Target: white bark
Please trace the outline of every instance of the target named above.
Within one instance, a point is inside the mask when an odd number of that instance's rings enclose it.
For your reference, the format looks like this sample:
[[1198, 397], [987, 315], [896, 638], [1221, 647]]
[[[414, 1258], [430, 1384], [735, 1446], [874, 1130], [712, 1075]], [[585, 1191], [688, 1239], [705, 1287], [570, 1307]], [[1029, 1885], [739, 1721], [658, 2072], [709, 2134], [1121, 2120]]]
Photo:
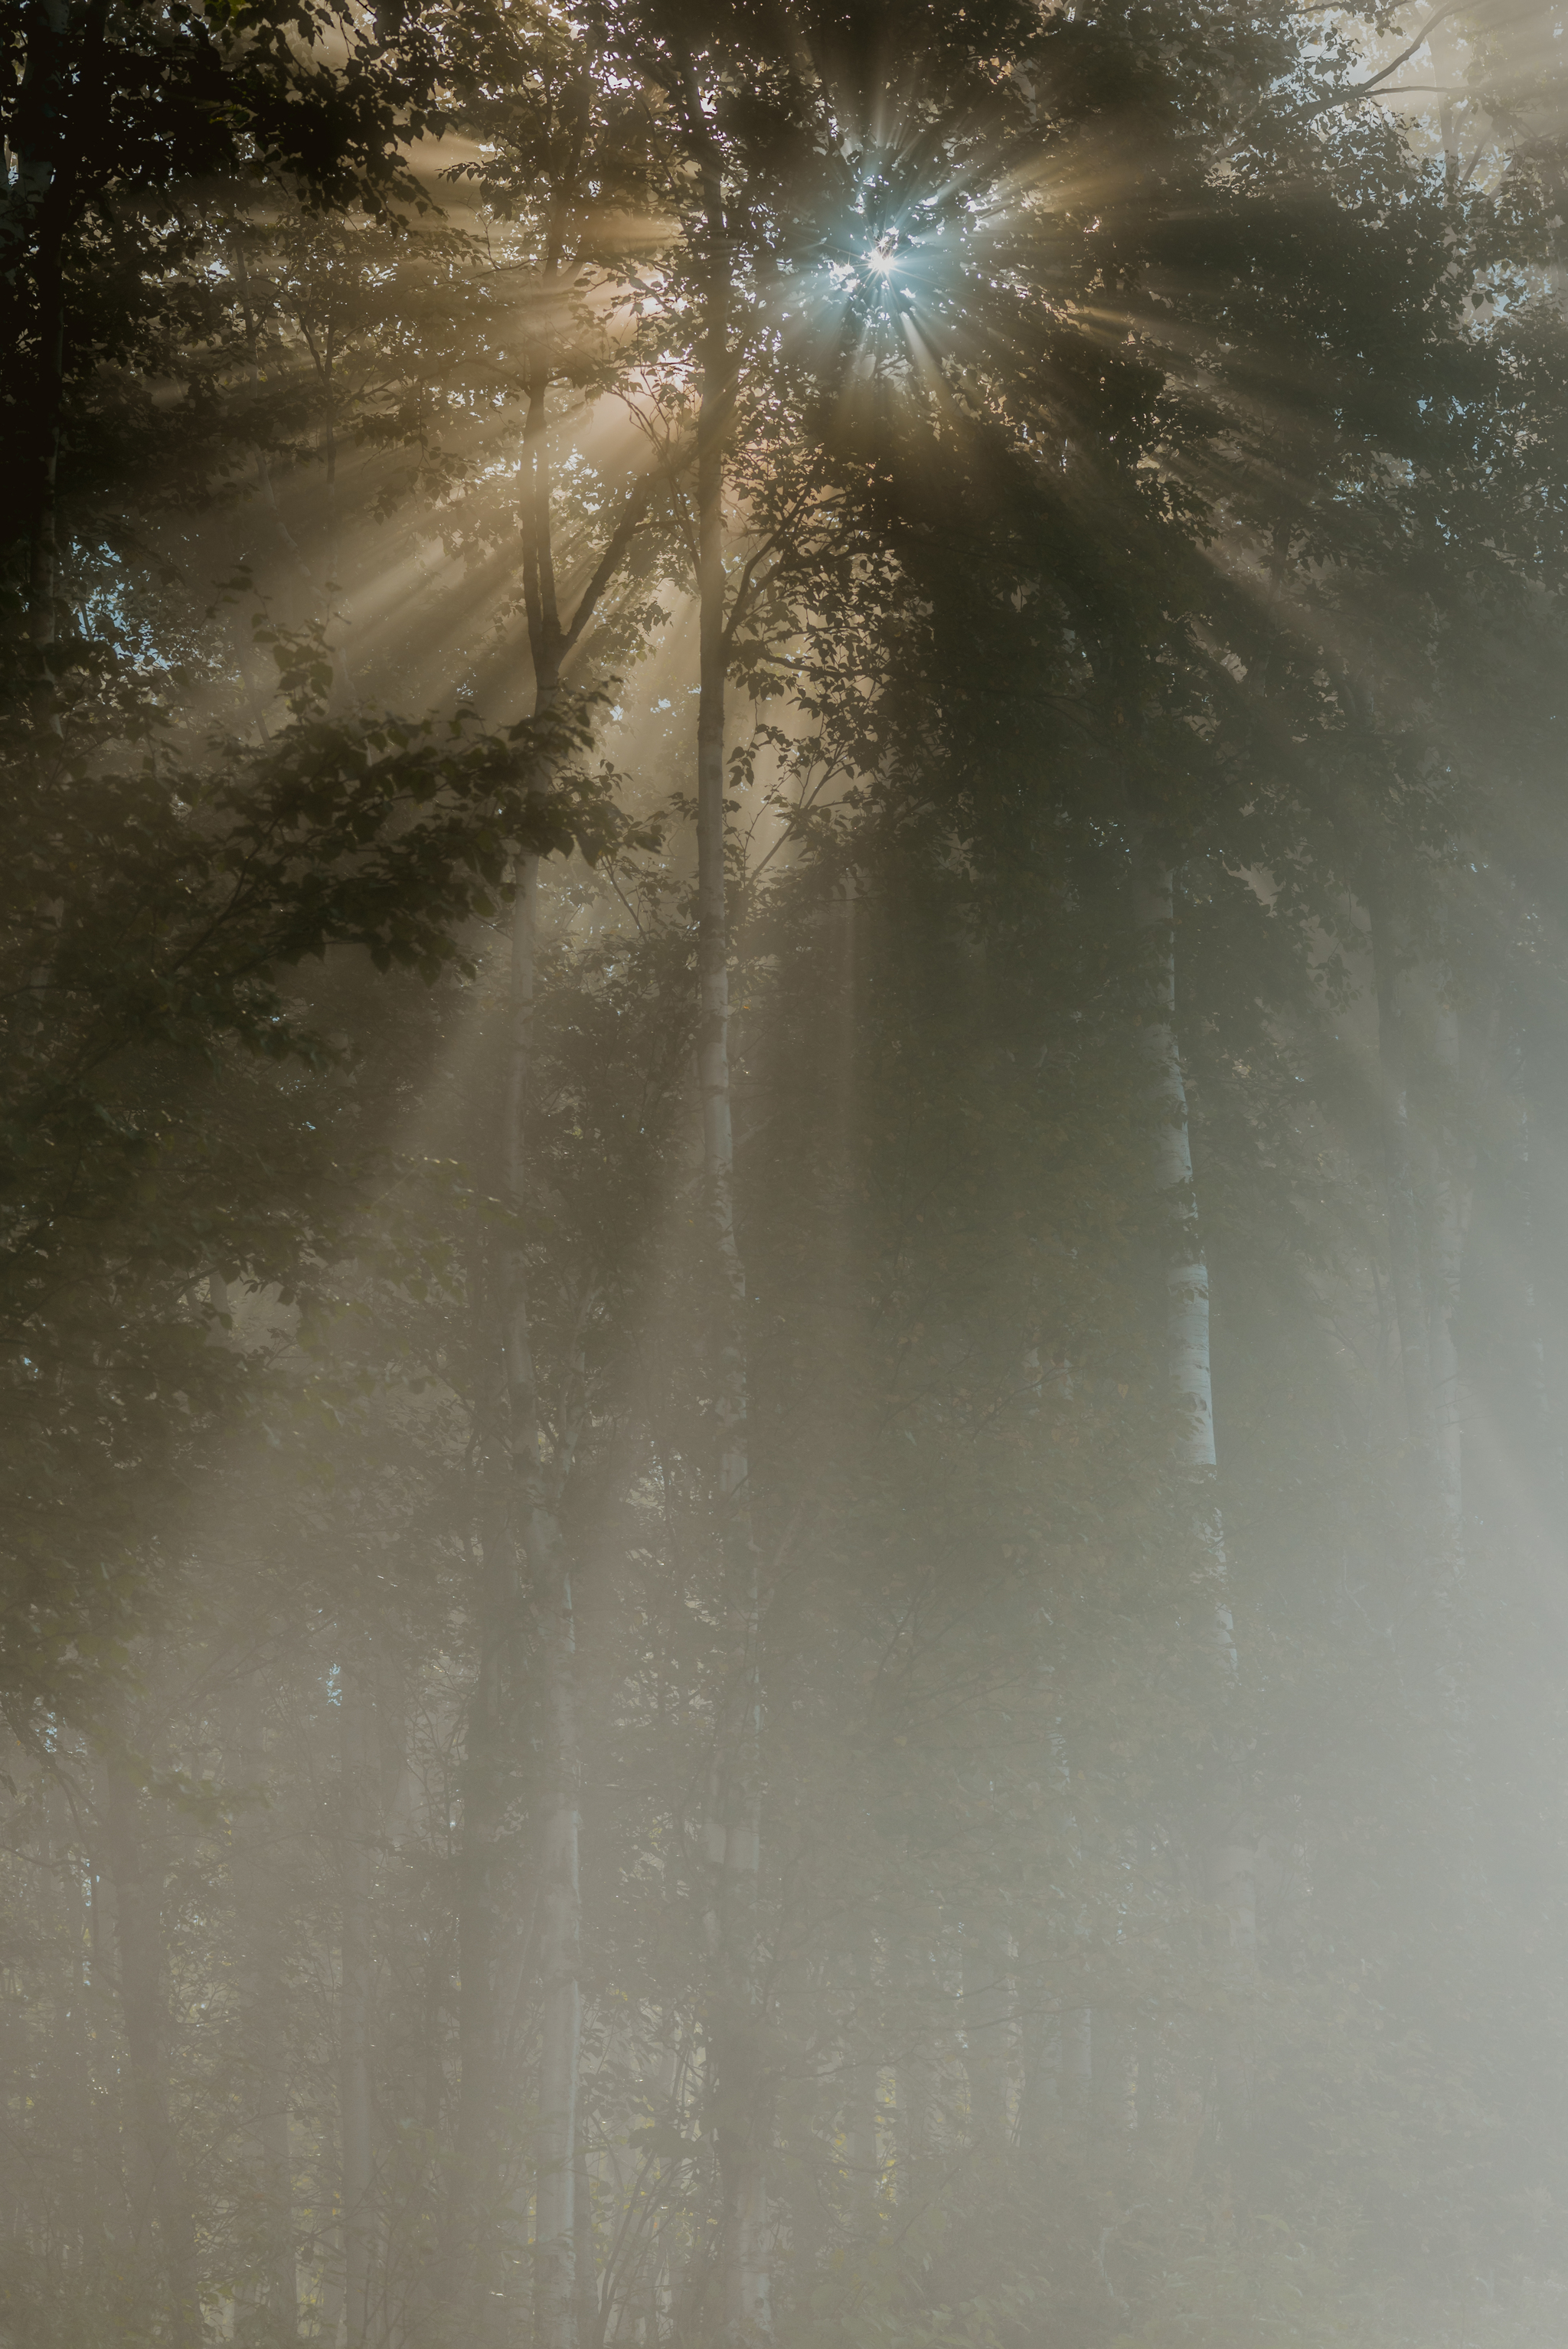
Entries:
[[[1211, 1369], [1208, 1268], [1199, 1232], [1187, 1095], [1176, 1029], [1174, 875], [1168, 866], [1145, 867], [1140, 891], [1139, 918], [1156, 948], [1150, 1015], [1144, 1022], [1143, 1041], [1160, 1118], [1156, 1144], [1156, 1185], [1165, 1214], [1167, 1370], [1181, 1414], [1172, 1453], [1192, 1488], [1192, 1524], [1206, 1556], [1211, 1630], [1228, 1677], [1236, 1675], [1237, 1656], [1222, 1520], [1213, 1486], [1217, 1464]], [[1222, 1743], [1203, 1852], [1203, 1886], [1217, 1923], [1221, 1980], [1231, 2011], [1222, 2024], [1216, 2055], [1216, 2089], [1221, 2136], [1238, 2145], [1250, 2127], [1253, 2068], [1251, 2034], [1243, 2019], [1256, 1975], [1255, 1837], [1249, 1816], [1243, 1774]]]
[[1212, 1488], [1216, 1462], [1211, 1362], [1209, 1275], [1198, 1226], [1187, 1095], [1176, 1031], [1174, 883], [1171, 868], [1154, 866], [1144, 875], [1140, 894], [1140, 923], [1158, 943], [1150, 1015], [1143, 1023], [1142, 1040], [1157, 1110], [1155, 1184], [1167, 1231], [1165, 1272], [1167, 1375], [1181, 1413], [1172, 1456], [1191, 1476], [1196, 1500], [1195, 1523], [1209, 1558], [1213, 1635], [1231, 1671], [1237, 1664], [1233, 1616], [1225, 1584], [1226, 1567], [1222, 1522]]

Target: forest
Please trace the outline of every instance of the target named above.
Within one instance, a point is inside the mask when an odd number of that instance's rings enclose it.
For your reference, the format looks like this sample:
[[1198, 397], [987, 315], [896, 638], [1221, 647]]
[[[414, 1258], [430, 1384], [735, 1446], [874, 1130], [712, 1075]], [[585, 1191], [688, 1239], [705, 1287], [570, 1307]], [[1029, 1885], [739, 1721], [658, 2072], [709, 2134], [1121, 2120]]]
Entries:
[[0, 2349], [1561, 2349], [1568, 2306], [1568, 4], [1522, 0], [5, 0], [0, 222]]

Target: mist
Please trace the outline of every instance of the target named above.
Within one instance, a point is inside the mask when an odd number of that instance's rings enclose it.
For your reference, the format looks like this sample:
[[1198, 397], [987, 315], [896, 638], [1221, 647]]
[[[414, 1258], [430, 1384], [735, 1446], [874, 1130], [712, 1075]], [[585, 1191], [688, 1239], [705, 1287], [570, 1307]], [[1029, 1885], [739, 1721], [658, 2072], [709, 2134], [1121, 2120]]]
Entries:
[[5, 16], [0, 614], [0, 2349], [1556, 2349], [1568, 2320], [1568, 13], [1553, 0], [1304, 9], [1278, 0], [29, 0]]

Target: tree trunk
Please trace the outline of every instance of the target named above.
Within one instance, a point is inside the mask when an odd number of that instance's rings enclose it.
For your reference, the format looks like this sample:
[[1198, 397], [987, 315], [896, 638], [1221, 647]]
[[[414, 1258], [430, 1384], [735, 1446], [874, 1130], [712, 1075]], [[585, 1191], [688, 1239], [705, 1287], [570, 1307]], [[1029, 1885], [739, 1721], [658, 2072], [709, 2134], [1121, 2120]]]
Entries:
[[[517, 854], [506, 1074], [497, 1156], [511, 1224], [499, 1265], [506, 1405], [505, 1523], [493, 1523], [478, 1624], [481, 1652], [469, 1758], [476, 1807], [465, 1909], [473, 1962], [464, 1960], [463, 1988], [469, 2013], [462, 2051], [462, 2115], [457, 2170], [486, 2242], [490, 2225], [479, 2218], [474, 2185], [492, 2168], [494, 2031], [490, 1847], [500, 1826], [498, 1772], [508, 1733], [500, 1713], [516, 1674], [514, 1631], [520, 1582], [527, 1588], [531, 1687], [538, 1704], [537, 1919], [542, 1994], [539, 2119], [532, 2147], [536, 2199], [533, 2314], [535, 2349], [571, 2349], [576, 2334], [576, 2112], [581, 2033], [580, 1775], [573, 1582], [558, 1511], [573, 1448], [564, 1437], [552, 1464], [543, 1459], [525, 1247], [540, 855], [526, 849]], [[642, 517], [644, 500], [632, 499], [567, 627], [562, 622], [553, 554], [549, 441], [550, 358], [538, 347], [527, 358], [521, 523], [522, 586], [533, 672], [535, 718], [547, 717], [560, 695], [563, 664], [589, 621]], [[558, 274], [571, 201], [559, 188], [544, 274]], [[480, 2282], [481, 2326], [496, 2305], [494, 2292]], [[547, 795], [552, 781], [546, 770], [535, 781], [536, 796]]]
[[[1175, 1460], [1194, 1478], [1194, 1488], [1202, 1492], [1216, 1468], [1210, 1355], [1208, 1272], [1198, 1229], [1186, 1088], [1175, 1031], [1174, 881], [1171, 868], [1155, 866], [1143, 875], [1140, 892], [1140, 925], [1153, 936], [1157, 950], [1150, 1015], [1143, 1023], [1142, 1037], [1158, 1117], [1155, 1182], [1165, 1226], [1166, 1355], [1168, 1380], [1182, 1415], [1173, 1445]], [[1213, 1550], [1215, 1577], [1222, 1580], [1225, 1567], [1219, 1522], [1211, 1502], [1202, 1522]], [[1214, 1599], [1222, 1643], [1233, 1651], [1228, 1604], [1221, 1589]]]
[[[1140, 856], [1139, 918], [1155, 947], [1151, 1006], [1141, 1033], [1160, 1121], [1156, 1142], [1156, 1188], [1165, 1219], [1166, 1367], [1180, 1417], [1172, 1452], [1191, 1495], [1191, 1525], [1202, 1554], [1207, 1587], [1201, 1602], [1226, 1677], [1234, 1680], [1237, 1658], [1221, 1516], [1213, 1488], [1216, 1461], [1211, 1366], [1208, 1271], [1198, 1225], [1186, 1089], [1176, 1031], [1174, 874], [1171, 870]], [[1233, 2156], [1243, 2149], [1251, 2130], [1253, 2058], [1249, 2014], [1256, 1981], [1255, 1839], [1243, 1770], [1222, 1733], [1216, 1744], [1203, 1837], [1202, 1883], [1216, 1925], [1222, 2009], [1215, 2055], [1216, 2120], [1221, 2143]]]
[[468, 1708], [460, 1781], [461, 1826], [457, 1868], [459, 2083], [451, 2163], [443, 2222], [444, 2301], [460, 2330], [476, 2321], [479, 2298], [490, 2299], [491, 2262], [490, 2248], [495, 2192], [494, 2131], [498, 2040], [495, 2006], [496, 1935], [493, 1908], [496, 1859], [506, 1803], [505, 1752], [518, 1607], [501, 1469], [500, 1397], [494, 1393], [480, 1397], [483, 1516], [473, 1621], [478, 1671]]
[[[1453, 1314], [1457, 1309], [1465, 1207], [1452, 1168], [1441, 1167], [1432, 1187], [1431, 1245], [1423, 1248], [1423, 1200], [1418, 1178], [1418, 1148], [1410, 1112], [1409, 977], [1399, 968], [1398, 925], [1387, 891], [1379, 885], [1370, 893], [1369, 913], [1377, 998], [1388, 1257], [1398, 1340], [1409, 1464], [1408, 1507], [1416, 1554], [1410, 1563], [1408, 1601], [1412, 1651], [1435, 1681], [1438, 1704], [1451, 1723], [1462, 1711], [1455, 1642], [1454, 1610], [1462, 1560], [1461, 1434]], [[1458, 1041], [1450, 1014], [1439, 1006], [1435, 1040], [1440, 1053], [1447, 1043], [1457, 1063]]]
[[1404, 1002], [1392, 917], [1386, 902], [1375, 900], [1369, 911], [1377, 1009], [1385, 1183], [1390, 1275], [1398, 1328], [1408, 1438], [1424, 1500], [1434, 1501], [1439, 1484], [1439, 1450], [1420, 1256], [1419, 1226], [1408, 1101], [1409, 1071]]
[[1542, 1082], [1541, 1048], [1532, 1037], [1526, 1045], [1526, 1083], [1521, 1137], [1523, 1239], [1520, 1255], [1529, 1269], [1526, 1295], [1529, 1408], [1523, 1444], [1527, 1493], [1532, 1502], [1530, 1547], [1547, 1588], [1560, 1588], [1568, 1528], [1568, 1445], [1565, 1442], [1563, 1400], [1568, 1394], [1568, 1293], [1561, 1251], [1551, 1240], [1568, 1225], [1568, 1133], [1556, 1095]]
[[376, 2222], [372, 2194], [372, 2144], [370, 2070], [371, 1866], [372, 1810], [368, 1780], [369, 1742], [368, 1708], [358, 1661], [342, 1667], [340, 1822], [341, 1965], [339, 1992], [339, 2075], [341, 2151], [341, 2208], [347, 2349], [368, 2349]]
[[199, 2349], [202, 2330], [195, 2272], [195, 2228], [190, 2193], [182, 2173], [170, 2109], [168, 2063], [169, 2018], [162, 1983], [162, 1946], [157, 1885], [150, 1879], [141, 1837], [138, 1789], [123, 1754], [106, 1764], [105, 1819], [119, 1967], [119, 1987], [129, 2067], [135, 2163], [140, 2176], [131, 2193], [133, 2216], [139, 2204], [156, 2217], [168, 2304], [170, 2349]]
[[705, 194], [707, 279], [697, 436], [697, 577], [699, 609], [699, 703], [696, 743], [699, 1013], [697, 1062], [702, 1113], [706, 1202], [715, 1280], [716, 1498], [724, 1562], [728, 1641], [727, 1683], [719, 1704], [707, 1799], [708, 1899], [705, 1924], [711, 1986], [705, 2022], [708, 2106], [718, 2165], [721, 2202], [717, 2313], [721, 2338], [730, 2344], [771, 2333], [764, 2148], [766, 2124], [755, 2001], [755, 1949], [760, 1829], [759, 1572], [751, 1524], [745, 1331], [746, 1280], [736, 1228], [730, 1077], [725, 750], [727, 669], [723, 502], [726, 442], [733, 402], [734, 359], [729, 347], [730, 257], [720, 163], [707, 135], [693, 78], [688, 75], [688, 126], [698, 144]]
[[575, 2257], [576, 2113], [581, 2023], [580, 1971], [579, 1798], [571, 1579], [553, 1508], [542, 1492], [535, 1442], [526, 1527], [531, 1605], [541, 1697], [542, 1785], [540, 1790], [538, 1904], [542, 1985], [540, 2107], [535, 2143], [536, 2184], [534, 2338], [539, 2349], [572, 2349], [575, 2330]]
[[592, 2179], [584, 2137], [580, 2097], [575, 2142], [573, 2220], [574, 2244], [573, 2284], [575, 2301], [574, 2326], [577, 2349], [599, 2349], [599, 2290], [598, 2260]]
[[1141, 1031], [1158, 1117], [1155, 1183], [1165, 1230], [1166, 1367], [1169, 1385], [1181, 1413], [1172, 1450], [1177, 1465], [1186, 1471], [1195, 1501], [1195, 1523], [1211, 1568], [1211, 1617], [1218, 1644], [1230, 1669], [1235, 1665], [1233, 1626], [1225, 1584], [1226, 1567], [1221, 1522], [1212, 1490], [1216, 1462], [1210, 1351], [1209, 1276], [1198, 1226], [1186, 1091], [1175, 1029], [1174, 879], [1171, 868], [1155, 866], [1144, 873], [1140, 888], [1140, 923], [1156, 943], [1151, 1009]]
[[[540, 2111], [534, 2139], [535, 2210], [533, 2319], [535, 2349], [573, 2349], [577, 2329], [576, 2257], [577, 2104], [581, 2032], [580, 1795], [573, 1601], [570, 1565], [558, 1516], [560, 1487], [571, 1457], [564, 1435], [553, 1469], [545, 1463], [530, 1314], [528, 1264], [523, 1241], [534, 1047], [534, 999], [540, 858], [525, 851], [517, 864], [503, 1157], [505, 1194], [512, 1222], [503, 1276], [512, 1512], [527, 1581], [540, 1752], [537, 1832], [537, 1909], [542, 1989]], [[524, 519], [525, 580], [535, 678], [535, 716], [546, 716], [559, 696], [563, 649], [553, 566], [546, 434], [548, 376], [530, 381]]]
[[[525, 1240], [540, 871], [539, 854], [524, 848], [515, 858], [511, 997], [497, 1157], [509, 1224], [498, 1264], [504, 1407], [497, 1415], [492, 1495], [476, 1627], [481, 1654], [468, 1744], [465, 1799], [460, 2107], [454, 2175], [464, 2221], [451, 2230], [456, 2249], [471, 2242], [473, 2333], [483, 2342], [500, 2308], [491, 2212], [497, 2199], [494, 1851], [505, 1807], [500, 1775], [511, 1747], [521, 1671], [518, 1635], [525, 1591], [531, 1644], [529, 1690], [536, 1704], [535, 1916], [542, 1983], [540, 2113], [531, 2146], [535, 2196], [533, 2349], [572, 2349], [579, 2329], [577, 2106], [581, 2033], [580, 1774], [573, 1583], [558, 1512], [573, 1446], [564, 1433], [553, 1463], [543, 1458]], [[550, 353], [536, 344], [525, 358], [523, 462], [519, 512], [523, 597], [533, 673], [533, 716], [548, 717], [561, 692], [562, 670], [640, 524], [646, 499], [632, 497], [566, 627], [562, 625], [553, 555], [549, 403], [553, 373]], [[559, 279], [583, 176], [587, 65], [580, 77], [572, 160], [554, 189], [542, 274], [546, 285]], [[552, 781], [544, 762], [532, 785], [535, 798], [547, 796]]]
[[1461, 1367], [1456, 1331], [1472, 1184], [1460, 1162], [1455, 1111], [1462, 1075], [1458, 1009], [1439, 997], [1434, 1011], [1434, 1056], [1447, 1098], [1437, 1141], [1431, 1292], [1428, 1318], [1429, 1360], [1431, 1373], [1440, 1508], [1447, 1539], [1457, 1565], [1462, 1554], [1464, 1512], [1462, 1446], [1464, 1410]]
[[284, 1925], [281, 1884], [268, 1860], [269, 1830], [265, 1812], [257, 1806], [265, 1782], [266, 1764], [260, 1682], [253, 1679], [241, 1699], [237, 1765], [238, 1788], [243, 1806], [235, 1817], [232, 1846], [235, 1896], [247, 1974], [246, 1992], [252, 2079], [252, 2158], [262, 2222], [258, 2261], [247, 2297], [269, 2318], [271, 2337], [292, 2342], [298, 2334], [298, 2289], [293, 2219], [288, 2079], [283, 1997]]

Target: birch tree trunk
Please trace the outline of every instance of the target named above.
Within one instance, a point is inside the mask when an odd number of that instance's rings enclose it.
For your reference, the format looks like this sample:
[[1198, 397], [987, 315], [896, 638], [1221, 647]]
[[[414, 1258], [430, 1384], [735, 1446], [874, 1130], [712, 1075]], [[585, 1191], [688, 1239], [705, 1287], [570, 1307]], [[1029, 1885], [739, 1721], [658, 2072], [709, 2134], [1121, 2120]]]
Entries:
[[[1210, 1354], [1208, 1273], [1198, 1229], [1187, 1096], [1175, 1030], [1174, 880], [1171, 869], [1154, 866], [1140, 875], [1140, 925], [1151, 935], [1156, 949], [1150, 1015], [1143, 1023], [1142, 1037], [1159, 1121], [1156, 1136], [1155, 1189], [1162, 1209], [1165, 1235], [1166, 1360], [1169, 1381], [1181, 1412], [1173, 1456], [1195, 1479], [1194, 1490], [1204, 1493], [1216, 1467]], [[1222, 1582], [1225, 1568], [1219, 1518], [1210, 1493], [1199, 1514], [1216, 1577]], [[1215, 1596], [1215, 1619], [1222, 1644], [1233, 1661], [1233, 1626], [1222, 1588]]]
[[169, 2017], [162, 1976], [162, 1944], [158, 1889], [148, 1868], [140, 1828], [139, 1792], [122, 1754], [106, 1764], [105, 1808], [106, 1840], [113, 1896], [120, 1997], [128, 2058], [135, 2167], [139, 2175], [130, 2192], [133, 2220], [139, 2205], [156, 2217], [168, 2306], [168, 2338], [172, 2349], [200, 2349], [202, 2330], [196, 2280], [194, 2218], [170, 2111], [168, 2064]]
[[[1154, 949], [1150, 1013], [1141, 1031], [1159, 1120], [1156, 1140], [1156, 1189], [1165, 1225], [1166, 1367], [1180, 1416], [1172, 1451], [1191, 1494], [1191, 1526], [1204, 1557], [1207, 1587], [1201, 1599], [1226, 1678], [1235, 1678], [1237, 1659], [1222, 1521], [1213, 1485], [1217, 1465], [1212, 1387], [1208, 1269], [1198, 1226], [1187, 1095], [1176, 1030], [1174, 873], [1139, 853], [1139, 919]], [[1210, 1796], [1202, 1870], [1208, 1903], [1217, 1920], [1222, 2012], [1215, 2058], [1216, 2112], [1221, 2143], [1233, 2152], [1244, 2145], [1251, 2125], [1253, 2066], [1251, 2031], [1244, 2018], [1254, 1991], [1257, 1961], [1255, 1839], [1243, 1770], [1221, 1736]]]

